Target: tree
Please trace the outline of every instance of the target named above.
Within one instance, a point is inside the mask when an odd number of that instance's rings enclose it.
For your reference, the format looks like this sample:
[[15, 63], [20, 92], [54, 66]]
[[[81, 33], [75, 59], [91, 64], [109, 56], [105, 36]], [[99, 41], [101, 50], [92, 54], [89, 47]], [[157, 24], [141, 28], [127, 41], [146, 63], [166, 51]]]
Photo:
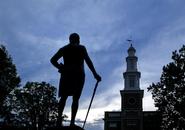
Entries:
[[44, 82], [41, 83], [37, 82], [27, 82], [25, 86], [23, 88], [14, 90], [7, 100], [7, 106], [12, 109], [12, 113], [14, 113], [14, 117], [13, 124], [18, 124], [22, 126], [32, 127], [32, 129], [38, 128], [37, 129], [41, 130], [52, 122], [53, 125], [55, 121], [57, 114], [57, 107], [56, 92], [56, 88], [48, 83]]
[[173, 61], [163, 67], [163, 71], [160, 80], [160, 82], [154, 83], [148, 87], [148, 91], [152, 92], [153, 100], [154, 98], [155, 105], [162, 114], [162, 129], [167, 130], [175, 128], [178, 130], [184, 130], [185, 126], [185, 45], [183, 45], [183, 46], [178, 52], [176, 51], [175, 50], [172, 54], [172, 59]]
[[5, 109], [4, 109], [3, 105], [6, 98], [13, 89], [19, 87], [20, 85], [20, 78], [17, 73], [16, 68], [16, 66], [12, 63], [12, 59], [10, 55], [8, 53], [5, 47], [6, 46], [0, 45], [0, 114], [1, 116], [5, 116], [4, 113]]

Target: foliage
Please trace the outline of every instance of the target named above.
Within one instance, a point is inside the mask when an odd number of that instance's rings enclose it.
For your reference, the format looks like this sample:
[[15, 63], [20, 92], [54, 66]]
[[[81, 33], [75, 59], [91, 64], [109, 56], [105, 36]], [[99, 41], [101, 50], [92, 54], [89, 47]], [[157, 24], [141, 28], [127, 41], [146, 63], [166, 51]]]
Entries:
[[158, 107], [158, 110], [162, 112], [162, 129], [167, 130], [175, 128], [178, 130], [183, 130], [185, 127], [185, 78], [185, 45], [183, 45], [183, 46], [178, 52], [176, 51], [175, 50], [172, 54], [172, 58], [173, 62], [171, 62], [165, 66], [163, 67], [163, 71], [160, 80], [161, 81], [155, 84], [156, 83], [154, 83], [148, 87], [148, 91], [151, 91], [155, 104], [156, 107]]
[[8, 112], [3, 106], [4, 106], [3, 103], [6, 98], [13, 89], [19, 87], [20, 85], [20, 78], [17, 73], [16, 68], [16, 66], [12, 63], [12, 59], [10, 55], [8, 53], [5, 47], [6, 46], [0, 45], [0, 114], [1, 116], [5, 116], [5, 111]]
[[40, 129], [42, 129], [51, 123], [52, 125], [55, 122], [57, 114], [57, 102], [55, 92], [56, 94], [56, 88], [47, 83], [43, 82], [42, 83], [34, 82], [27, 82], [25, 86], [23, 88], [19, 89], [15, 89], [11, 94], [7, 100], [7, 106], [12, 109], [12, 114], [14, 114], [14, 121], [13, 119], [14, 124], [19, 124], [23, 126], [28, 126]]

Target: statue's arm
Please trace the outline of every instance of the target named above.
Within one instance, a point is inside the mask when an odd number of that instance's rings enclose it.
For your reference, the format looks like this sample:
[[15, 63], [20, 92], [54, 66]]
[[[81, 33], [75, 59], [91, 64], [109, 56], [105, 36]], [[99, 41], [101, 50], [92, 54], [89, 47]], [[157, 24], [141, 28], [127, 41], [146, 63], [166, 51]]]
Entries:
[[57, 69], [62, 69], [60, 68], [64, 65], [61, 63], [59, 65], [58, 60], [63, 56], [63, 52], [61, 48], [55, 55], [54, 53], [54, 55], [50, 60], [50, 61], [54, 67], [55, 66]]
[[92, 72], [96, 80], [101, 81], [101, 78], [97, 73], [91, 60], [87, 52], [86, 48], [84, 48], [84, 55], [85, 61], [89, 68]]

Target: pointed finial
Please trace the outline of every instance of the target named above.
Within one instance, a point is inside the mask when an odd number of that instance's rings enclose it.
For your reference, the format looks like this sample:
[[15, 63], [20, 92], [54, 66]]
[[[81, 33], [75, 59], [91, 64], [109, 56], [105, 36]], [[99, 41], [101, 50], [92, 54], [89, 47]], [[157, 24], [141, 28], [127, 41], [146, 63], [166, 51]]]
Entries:
[[129, 44], [130, 42], [130, 48], [129, 46], [128, 52], [130, 56], [134, 56], [136, 51], [135, 48], [134, 49], [132, 42], [133, 44], [133, 40], [129, 39], [127, 40]]

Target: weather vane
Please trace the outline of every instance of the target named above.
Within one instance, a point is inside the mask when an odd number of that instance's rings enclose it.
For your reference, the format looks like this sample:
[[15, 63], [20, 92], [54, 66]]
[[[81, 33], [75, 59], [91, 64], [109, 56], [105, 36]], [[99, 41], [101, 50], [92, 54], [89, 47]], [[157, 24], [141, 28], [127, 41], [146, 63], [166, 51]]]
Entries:
[[128, 43], [132, 46], [133, 41], [131, 36], [128, 40], [127, 38]]

